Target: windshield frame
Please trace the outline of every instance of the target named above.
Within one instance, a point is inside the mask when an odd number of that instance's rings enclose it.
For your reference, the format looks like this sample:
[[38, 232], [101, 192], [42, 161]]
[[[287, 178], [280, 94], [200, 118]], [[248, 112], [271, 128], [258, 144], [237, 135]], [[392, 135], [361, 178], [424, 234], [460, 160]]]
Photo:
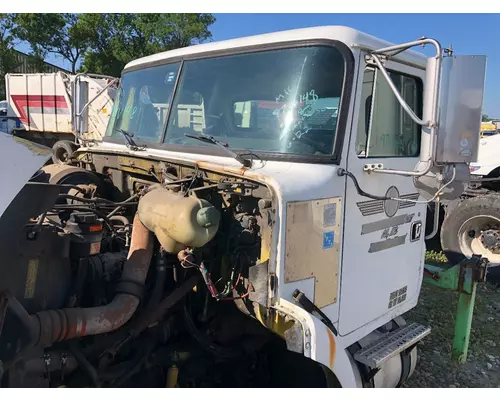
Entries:
[[[126, 68], [122, 71], [121, 80], [129, 73], [136, 71], [169, 64], [180, 63], [171, 99], [172, 103], [176, 96], [179, 85], [180, 78], [184, 70], [184, 63], [190, 61], [277, 50], [319, 46], [336, 48], [342, 56], [344, 61], [344, 72], [342, 94], [339, 102], [338, 115], [332, 154], [316, 155], [281, 153], [262, 151], [237, 149], [231, 148], [233, 152], [244, 155], [255, 154], [257, 159], [319, 164], [340, 164], [343, 143], [345, 137], [354, 80], [355, 66], [355, 58], [350, 48], [343, 42], [332, 39], [317, 39], [313, 40], [298, 40], [266, 44], [262, 44], [210, 51], [166, 58]], [[228, 157], [227, 153], [216, 146], [203, 146], [163, 143], [170, 118], [170, 108], [163, 127], [163, 133], [157, 142], [138, 143], [139, 145], [145, 144], [148, 148], [183, 153]], [[124, 143], [123, 137], [117, 137], [103, 136], [103, 142], [116, 143]]]

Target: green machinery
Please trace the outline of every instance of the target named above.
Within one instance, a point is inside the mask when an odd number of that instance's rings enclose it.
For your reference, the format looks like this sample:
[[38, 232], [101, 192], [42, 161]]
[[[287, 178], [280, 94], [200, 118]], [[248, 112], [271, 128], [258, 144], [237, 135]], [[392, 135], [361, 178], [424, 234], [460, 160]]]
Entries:
[[452, 349], [452, 358], [460, 364], [466, 363], [474, 308], [477, 284], [485, 282], [487, 268], [489, 263], [487, 259], [475, 255], [469, 259], [466, 259], [461, 263], [449, 268], [433, 265], [425, 264], [424, 269], [424, 283], [431, 284], [440, 288], [457, 292], [458, 294], [458, 300]]

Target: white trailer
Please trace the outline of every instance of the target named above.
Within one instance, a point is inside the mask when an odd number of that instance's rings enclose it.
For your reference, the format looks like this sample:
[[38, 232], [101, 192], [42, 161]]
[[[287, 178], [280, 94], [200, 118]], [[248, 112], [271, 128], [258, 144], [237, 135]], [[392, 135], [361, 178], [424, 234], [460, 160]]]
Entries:
[[9, 74], [5, 75], [8, 108], [6, 117], [8, 122], [7, 131], [19, 137], [45, 145], [53, 146], [54, 154], [53, 161], [60, 163], [69, 159], [78, 145], [83, 141], [89, 141], [101, 140], [105, 133], [113, 105], [118, 79], [111, 77], [88, 74], [80, 74], [72, 75], [61, 72], [55, 73]]
[[[430, 332], [430, 327], [405, 321], [402, 316], [417, 305], [424, 274], [426, 204], [459, 198], [470, 179], [469, 164], [476, 160], [487, 57], [454, 55], [431, 38], [395, 45], [347, 27], [329, 26], [287, 31], [177, 49], [132, 61], [125, 67], [107, 131], [101, 142], [76, 150], [74, 164], [44, 166], [4, 212], [0, 253], [0, 290], [9, 289], [13, 312], [25, 324], [28, 340], [18, 340], [20, 325], [6, 319], [0, 341], [7, 350], [0, 355], [6, 371], [4, 379], [10, 386], [50, 385], [42, 361], [26, 374], [30, 360], [60, 359], [57, 350], [69, 348], [62, 376], [79, 375], [79, 379], [58, 381], [61, 385], [163, 387], [201, 385], [200, 379], [213, 376], [235, 386], [243, 375], [246, 386], [255, 375], [256, 385], [268, 384], [278, 386], [401, 387], [417, 367], [417, 344]], [[457, 279], [441, 279], [442, 284], [457, 282], [462, 295], [473, 293], [486, 268], [484, 263], [456, 267]], [[12, 250], [20, 240], [33, 247], [59, 249], [23, 256]], [[423, 45], [432, 45], [436, 52], [430, 59], [409, 49]], [[18, 186], [29, 174], [13, 169]], [[12, 157], [30, 152], [12, 145]], [[56, 245], [73, 232], [68, 247]], [[52, 371], [62, 369], [61, 363], [51, 362]], [[470, 329], [470, 314], [460, 322]], [[115, 262], [129, 256], [122, 269]], [[465, 344], [459, 358], [467, 356]]]

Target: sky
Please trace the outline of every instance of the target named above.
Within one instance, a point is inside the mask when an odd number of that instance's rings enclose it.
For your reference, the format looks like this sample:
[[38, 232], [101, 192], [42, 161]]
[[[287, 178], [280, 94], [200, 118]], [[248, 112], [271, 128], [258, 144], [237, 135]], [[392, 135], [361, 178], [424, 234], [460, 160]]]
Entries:
[[[487, 68], [486, 87], [483, 112], [491, 117], [500, 117], [500, 75], [494, 73], [500, 70], [500, 27], [498, 14], [214, 14], [216, 21], [210, 28], [213, 36], [213, 41], [223, 40], [296, 28], [330, 25], [345, 25], [394, 43], [401, 43], [414, 40], [424, 36], [437, 39], [443, 47], [452, 46], [456, 54], [474, 54], [487, 56]], [[68, 63], [57, 57], [51, 56], [46, 60], [67, 69]], [[431, 45], [428, 49], [422, 51], [429, 56], [434, 50]], [[18, 50], [27, 51], [27, 47], [21, 46]]]

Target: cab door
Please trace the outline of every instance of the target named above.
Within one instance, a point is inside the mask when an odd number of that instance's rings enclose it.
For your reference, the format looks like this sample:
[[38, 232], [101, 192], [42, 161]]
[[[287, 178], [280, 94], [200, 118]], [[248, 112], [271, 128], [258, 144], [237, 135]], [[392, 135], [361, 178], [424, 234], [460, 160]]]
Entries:
[[[347, 176], [346, 183], [345, 215], [341, 286], [341, 303], [339, 319], [339, 334], [346, 335], [370, 323], [383, 323], [393, 315], [401, 315], [403, 307], [409, 309], [417, 298], [420, 288], [424, 249], [424, 231], [425, 205], [408, 202], [375, 200], [359, 194], [353, 181]], [[420, 198], [410, 177], [364, 172], [365, 164], [382, 164], [384, 168], [413, 171], [419, 159], [421, 129], [403, 110], [382, 74], [376, 67], [365, 65], [364, 71], [359, 78], [353, 125], [347, 157], [347, 170], [355, 176], [360, 187], [364, 192], [377, 196], [385, 196], [416, 201]], [[405, 100], [418, 116], [422, 116], [424, 70], [389, 62], [386, 67], [393, 81]]]

